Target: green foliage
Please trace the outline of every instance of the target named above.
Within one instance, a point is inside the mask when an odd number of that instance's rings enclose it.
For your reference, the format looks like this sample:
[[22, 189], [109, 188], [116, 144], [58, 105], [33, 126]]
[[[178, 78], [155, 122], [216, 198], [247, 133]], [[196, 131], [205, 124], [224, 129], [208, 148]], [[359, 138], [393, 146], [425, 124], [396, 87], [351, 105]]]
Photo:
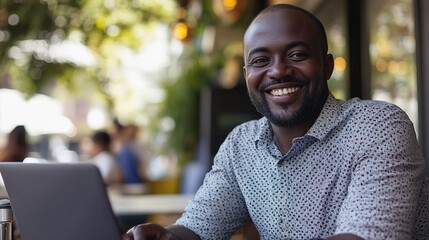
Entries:
[[[112, 93], [112, 85], [123, 82], [126, 76], [121, 75], [121, 54], [124, 49], [132, 49], [137, 51], [152, 40], [151, 31], [158, 23], [169, 24], [176, 21], [176, 1], [172, 0], [30, 0], [23, 1], [13, 0], [0, 1], [0, 78], [6, 76], [12, 80], [13, 87], [26, 93], [30, 96], [35, 93], [42, 93], [54, 83], [71, 92], [81, 92], [90, 93], [93, 88], [97, 97], [102, 96], [109, 109], [115, 109], [115, 99]], [[191, 42], [185, 44], [188, 48], [184, 57], [173, 67], [182, 68], [178, 76], [170, 76], [164, 85], [166, 99], [159, 114], [160, 117], [168, 116], [174, 119], [176, 128], [170, 133], [168, 146], [177, 151], [180, 157], [189, 156], [193, 153], [198, 139], [199, 111], [199, 99], [201, 88], [208, 84], [214, 77], [216, 69], [212, 56], [208, 62], [200, 48], [202, 35], [207, 25], [212, 25], [214, 20], [210, 1], [203, 0], [202, 5], [202, 13], [198, 17], [188, 13], [187, 21], [192, 29]], [[44, 57], [35, 49], [23, 50], [22, 41], [31, 39], [48, 48], [54, 44], [69, 40], [87, 47], [95, 60], [92, 64], [80, 64], [69, 60], [61, 61]], [[9, 19], [12, 15], [17, 16], [20, 21], [16, 24], [11, 24]], [[79, 54], [78, 58], [85, 58]], [[2, 39], [2, 34], [7, 37]]]
[[[14, 87], [30, 95], [44, 91], [47, 85], [53, 81], [60, 84], [65, 84], [72, 91], [82, 87], [79, 77], [86, 75], [85, 79], [93, 79], [87, 83], [95, 84], [94, 89], [104, 91], [103, 95], [108, 96], [105, 85], [112, 78], [108, 71], [118, 62], [118, 48], [140, 49], [150, 37], [148, 33], [153, 25], [159, 23], [169, 23], [175, 20], [175, 2], [171, 0], [136, 0], [132, 1], [126, 0], [107, 1], [103, 0], [37, 0], [19, 1], [12, 0], [8, 1], [0, 1], [0, 71], [11, 79]], [[74, 41], [88, 47], [96, 59], [95, 63], [91, 65], [79, 65], [72, 61], [60, 61], [40, 56], [35, 48], [23, 52], [21, 44], [23, 40], [37, 40], [41, 43], [48, 45], [47, 49], [54, 44], [70, 38]]]
[[175, 77], [173, 81], [169, 80], [165, 81], [164, 88], [166, 92], [166, 98], [160, 112], [160, 117], [169, 116], [175, 121], [175, 127], [170, 134], [167, 146], [176, 150], [180, 161], [184, 162], [192, 158], [199, 136], [199, 111], [200, 95], [201, 89], [209, 84], [214, 78], [215, 68], [211, 62], [205, 62], [202, 56], [194, 52], [185, 59], [186, 63], [179, 76]]

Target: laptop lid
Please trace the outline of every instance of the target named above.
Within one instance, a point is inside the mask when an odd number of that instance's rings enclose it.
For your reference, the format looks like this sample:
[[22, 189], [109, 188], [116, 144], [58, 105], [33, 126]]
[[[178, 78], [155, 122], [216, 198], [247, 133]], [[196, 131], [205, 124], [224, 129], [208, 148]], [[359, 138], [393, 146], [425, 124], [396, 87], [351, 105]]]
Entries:
[[121, 240], [121, 235], [118, 222], [112, 210], [107, 194], [106, 189], [98, 168], [91, 164], [71, 163], [0, 163], [0, 171], [8, 194], [19, 231], [23, 240], [52, 240], [56, 239], [69, 240], [92, 240], [96, 239], [111, 240]]

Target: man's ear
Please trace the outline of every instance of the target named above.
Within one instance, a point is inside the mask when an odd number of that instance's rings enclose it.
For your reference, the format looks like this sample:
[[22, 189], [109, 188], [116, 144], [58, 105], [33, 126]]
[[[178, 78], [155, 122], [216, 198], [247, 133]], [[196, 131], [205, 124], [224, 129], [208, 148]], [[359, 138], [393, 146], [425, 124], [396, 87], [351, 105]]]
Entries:
[[332, 54], [326, 54], [324, 62], [325, 62], [324, 66], [325, 78], [326, 81], [329, 80], [333, 72], [334, 66], [334, 62]]
[[247, 70], [245, 66], [243, 66], [242, 71], [244, 79], [246, 80]]

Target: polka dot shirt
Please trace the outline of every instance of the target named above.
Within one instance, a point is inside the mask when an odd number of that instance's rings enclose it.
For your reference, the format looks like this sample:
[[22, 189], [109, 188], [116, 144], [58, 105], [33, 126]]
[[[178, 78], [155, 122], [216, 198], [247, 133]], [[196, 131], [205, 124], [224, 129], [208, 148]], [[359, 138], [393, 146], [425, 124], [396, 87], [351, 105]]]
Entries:
[[203, 239], [228, 239], [233, 233], [251, 219], [260, 233], [261, 239], [312, 239], [323, 238], [342, 233], [351, 233], [366, 239], [410, 239], [425, 170], [425, 164], [417, 141], [412, 123], [404, 112], [394, 105], [385, 102], [354, 99], [347, 101], [337, 100], [330, 94], [317, 121], [305, 135], [293, 140], [293, 145], [287, 154], [282, 154], [273, 141], [273, 132], [266, 118], [245, 123], [235, 128], [229, 135], [216, 155], [211, 171], [206, 175], [204, 183], [186, 209], [184, 215], [175, 223], [190, 228]]

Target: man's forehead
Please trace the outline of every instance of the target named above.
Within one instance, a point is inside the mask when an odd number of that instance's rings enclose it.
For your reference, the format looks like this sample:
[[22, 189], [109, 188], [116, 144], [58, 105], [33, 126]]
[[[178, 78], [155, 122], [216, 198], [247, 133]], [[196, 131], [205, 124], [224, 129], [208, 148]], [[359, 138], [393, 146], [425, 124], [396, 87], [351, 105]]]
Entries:
[[257, 16], [252, 22], [249, 26], [246, 32], [245, 37], [250, 33], [252, 33], [257, 30], [267, 30], [278, 27], [291, 26], [296, 26], [301, 28], [305, 28], [315, 26], [315, 23], [306, 15], [302, 12], [298, 10], [294, 9], [279, 9], [277, 10], [263, 13]]
[[255, 43], [257, 36], [269, 36], [274, 40], [277, 34], [281, 34], [287, 32], [294, 33], [289, 36], [299, 38], [299, 36], [307, 38], [319, 38], [322, 36], [318, 35], [321, 31], [318, 28], [316, 23], [308, 16], [304, 13], [298, 10], [294, 9], [279, 9], [277, 10], [263, 13], [257, 16], [253, 22], [251, 23], [246, 32], [243, 39], [243, 44], [244, 50], [248, 49], [248, 45], [252, 45], [252, 43]]
[[314, 30], [313, 26], [315, 25], [308, 17], [296, 10], [288, 9], [283, 9], [273, 12], [265, 13], [257, 17], [251, 24], [248, 28], [244, 36], [244, 43], [251, 42], [254, 36], [260, 34], [269, 33], [274, 34], [279, 32], [292, 31], [295, 33], [300, 30], [310, 31]]

